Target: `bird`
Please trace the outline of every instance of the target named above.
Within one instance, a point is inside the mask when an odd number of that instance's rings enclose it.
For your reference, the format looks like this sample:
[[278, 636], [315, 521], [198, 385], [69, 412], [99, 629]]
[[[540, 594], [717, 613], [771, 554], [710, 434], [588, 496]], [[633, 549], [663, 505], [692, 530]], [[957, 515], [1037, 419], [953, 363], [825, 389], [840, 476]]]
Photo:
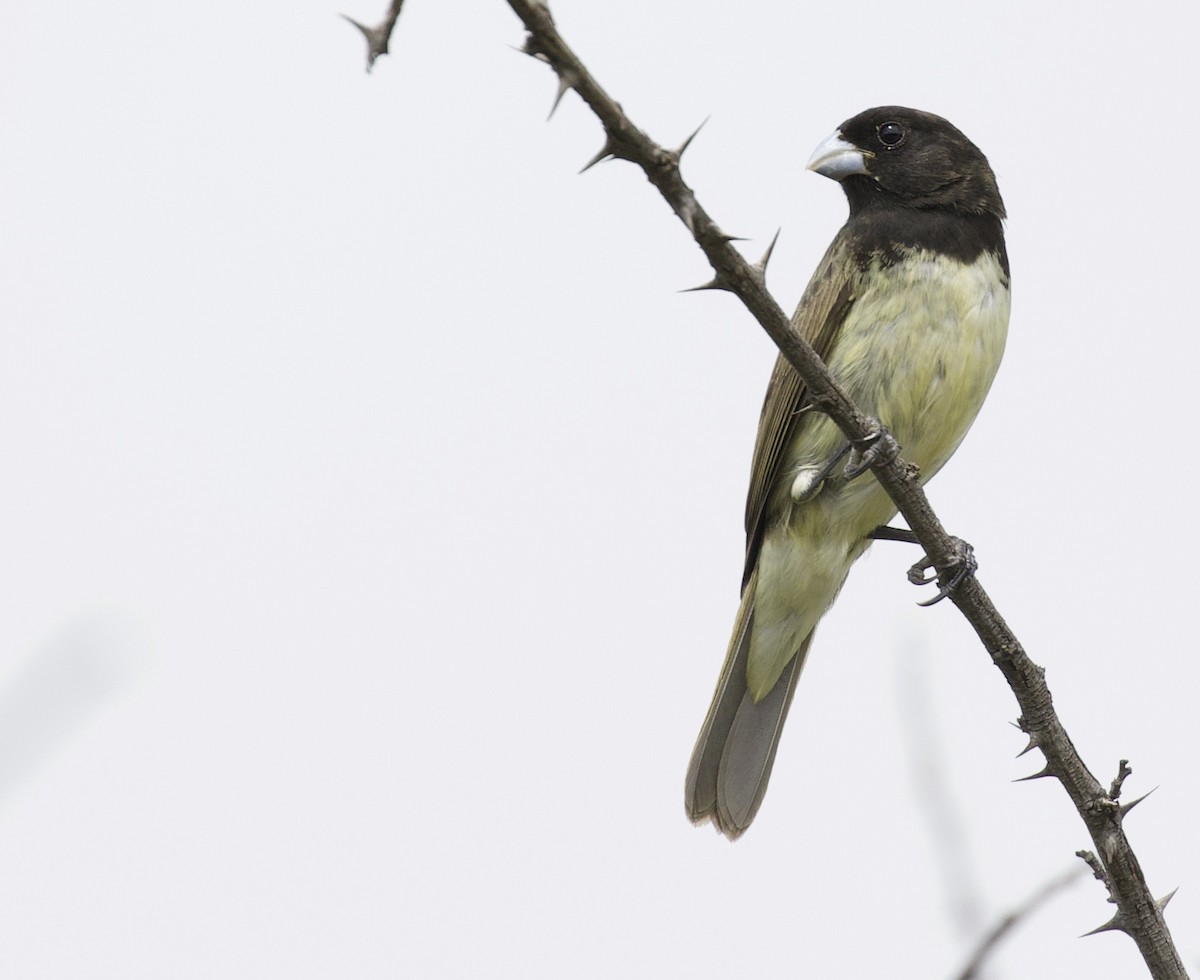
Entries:
[[[792, 325], [808, 340], [852, 401], [895, 439], [905, 460], [919, 467], [923, 484], [949, 460], [977, 416], [1003, 358], [1010, 311], [1010, 274], [1003, 227], [1006, 214], [994, 174], [984, 154], [955, 125], [932, 113], [894, 105], [867, 109], [847, 120], [815, 150], [806, 168], [840, 183], [849, 204], [849, 216], [827, 250], [799, 302]], [[897, 509], [831, 419], [813, 406], [795, 369], [780, 355], [769, 382], [756, 437], [745, 515], [746, 547], [740, 606], [712, 702], [695, 745], [684, 785], [687, 816], [698, 825], [710, 820], [730, 841], [739, 838], [754, 820], [765, 794], [785, 720], [818, 623], [835, 600], [852, 568]]]

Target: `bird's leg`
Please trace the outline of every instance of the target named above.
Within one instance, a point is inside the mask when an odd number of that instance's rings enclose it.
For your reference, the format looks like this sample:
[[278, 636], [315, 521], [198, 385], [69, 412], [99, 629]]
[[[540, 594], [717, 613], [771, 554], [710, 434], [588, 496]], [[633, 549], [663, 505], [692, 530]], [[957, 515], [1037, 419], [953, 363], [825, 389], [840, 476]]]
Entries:
[[[970, 544], [957, 537], [951, 537], [951, 561], [947, 564], [948, 576], [935, 597], [918, 605], [931, 606], [945, 598], [974, 574], [978, 567], [973, 548]], [[867, 537], [874, 540], [887, 540], [915, 544], [919, 542], [914, 532], [908, 529], [891, 527], [882, 525], [868, 533]], [[910, 582], [916, 585], [926, 585], [937, 581], [939, 576], [924, 574], [935, 565], [926, 555], [909, 569], [907, 575]]]
[[[973, 547], [962, 539], [951, 536], [951, 558], [944, 568], [945, 580], [939, 587], [938, 594], [931, 599], [918, 604], [922, 606], [930, 606], [941, 601], [974, 575], [978, 567]], [[909, 569], [908, 580], [915, 585], [927, 585], [939, 580], [939, 574], [926, 576], [925, 572], [935, 566], [927, 555]]]
[[914, 532], [906, 528], [894, 528], [885, 525], [881, 525], [868, 533], [867, 537], [874, 540], [883, 540], [894, 541], [912, 544], [920, 544]]
[[[925, 572], [936, 567], [927, 554], [908, 570], [908, 580], [916, 585], [925, 585], [937, 582], [944, 577], [937, 594], [931, 599], [918, 604], [922, 606], [931, 606], [943, 600], [964, 582], [974, 575], [978, 567], [973, 547], [958, 537], [951, 537], [950, 559], [943, 567], [943, 571], [927, 576]], [[854, 445], [844, 469], [844, 477], [848, 481], [860, 475], [876, 463], [894, 458], [899, 452], [899, 444], [878, 419], [869, 419], [871, 431], [867, 438]], [[906, 529], [895, 529], [882, 524], [866, 536], [876, 540], [891, 540], [909, 543], [919, 543], [914, 531]]]
[[896, 440], [878, 419], [870, 418], [868, 422], [870, 432], [866, 438], [853, 445], [851, 454], [844, 468], [844, 477], [848, 482], [865, 472], [878, 462], [890, 460], [899, 454], [900, 447]]

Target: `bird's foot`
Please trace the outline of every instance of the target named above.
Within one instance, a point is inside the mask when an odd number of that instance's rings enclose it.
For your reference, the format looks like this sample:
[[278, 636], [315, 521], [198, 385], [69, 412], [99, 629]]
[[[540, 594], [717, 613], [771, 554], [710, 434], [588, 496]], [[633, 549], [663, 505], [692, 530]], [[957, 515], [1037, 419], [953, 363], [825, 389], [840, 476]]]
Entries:
[[847, 481], [853, 480], [879, 462], [889, 461], [899, 455], [900, 445], [878, 419], [868, 419], [870, 431], [868, 436], [853, 445], [850, 456], [846, 463], [843, 474]]
[[927, 555], [909, 569], [908, 578], [913, 585], [926, 585], [941, 581], [937, 595], [928, 600], [918, 604], [922, 606], [930, 606], [943, 600], [974, 575], [978, 567], [973, 548], [970, 544], [957, 537], [951, 537], [951, 558], [940, 574], [926, 575], [926, 571], [935, 567]]

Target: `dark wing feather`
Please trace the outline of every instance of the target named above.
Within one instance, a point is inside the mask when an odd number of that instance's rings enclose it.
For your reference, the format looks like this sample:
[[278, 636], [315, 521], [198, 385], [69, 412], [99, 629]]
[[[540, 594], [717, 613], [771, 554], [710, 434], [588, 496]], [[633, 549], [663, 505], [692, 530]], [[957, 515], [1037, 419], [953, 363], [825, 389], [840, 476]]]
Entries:
[[[770, 496], [787, 449], [806, 417], [798, 412], [806, 403], [804, 386], [788, 361], [778, 358], [766, 396], [757, 437], [746, 511], [747, 551], [742, 601], [716, 692], [695, 747], [686, 779], [686, 808], [693, 822], [711, 818], [726, 835], [735, 838], [745, 830], [760, 805], [775, 756], [779, 736], [811, 638], [806, 639], [772, 691], [757, 704], [748, 693], [746, 674], [753, 620], [758, 552], [772, 515], [768, 513]], [[792, 321], [823, 359], [827, 357], [854, 298], [853, 287], [858, 280], [856, 264], [844, 230], [834, 240], [808, 286]]]
[[[768, 501], [787, 447], [804, 419], [801, 409], [807, 404], [805, 387], [793, 368], [781, 355], [777, 360], [766, 394], [756, 440], [745, 517], [747, 539], [743, 591], [756, 565], [759, 549], [768, 524]], [[854, 299], [853, 290], [857, 267], [844, 229], [834, 239], [804, 293], [792, 319], [793, 324], [823, 360], [827, 358], [840, 327]]]

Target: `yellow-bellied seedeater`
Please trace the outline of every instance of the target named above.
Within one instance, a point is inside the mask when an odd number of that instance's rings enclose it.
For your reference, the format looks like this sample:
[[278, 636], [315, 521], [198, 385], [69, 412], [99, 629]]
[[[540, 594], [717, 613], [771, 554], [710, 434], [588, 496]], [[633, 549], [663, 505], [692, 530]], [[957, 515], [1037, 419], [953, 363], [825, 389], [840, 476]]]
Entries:
[[[983, 153], [948, 121], [926, 112], [893, 106], [869, 109], [850, 119], [817, 148], [807, 168], [840, 182], [849, 202], [849, 218], [830, 246], [792, 318], [858, 408], [880, 420], [927, 481], [948, 461], [979, 412], [1003, 356], [1010, 308], [1009, 269], [1002, 227], [1005, 211], [993, 173]], [[806, 387], [781, 356], [770, 380], [756, 440], [745, 518], [747, 544], [742, 599], [715, 695], [695, 746], [686, 781], [686, 809], [692, 821], [710, 820], [732, 840], [748, 828], [764, 797], [781, 732], [817, 623], [836, 598], [852, 565], [870, 545], [872, 532], [895, 516], [896, 508], [871, 474], [847, 478], [848, 442], [830, 418], [807, 407]]]

